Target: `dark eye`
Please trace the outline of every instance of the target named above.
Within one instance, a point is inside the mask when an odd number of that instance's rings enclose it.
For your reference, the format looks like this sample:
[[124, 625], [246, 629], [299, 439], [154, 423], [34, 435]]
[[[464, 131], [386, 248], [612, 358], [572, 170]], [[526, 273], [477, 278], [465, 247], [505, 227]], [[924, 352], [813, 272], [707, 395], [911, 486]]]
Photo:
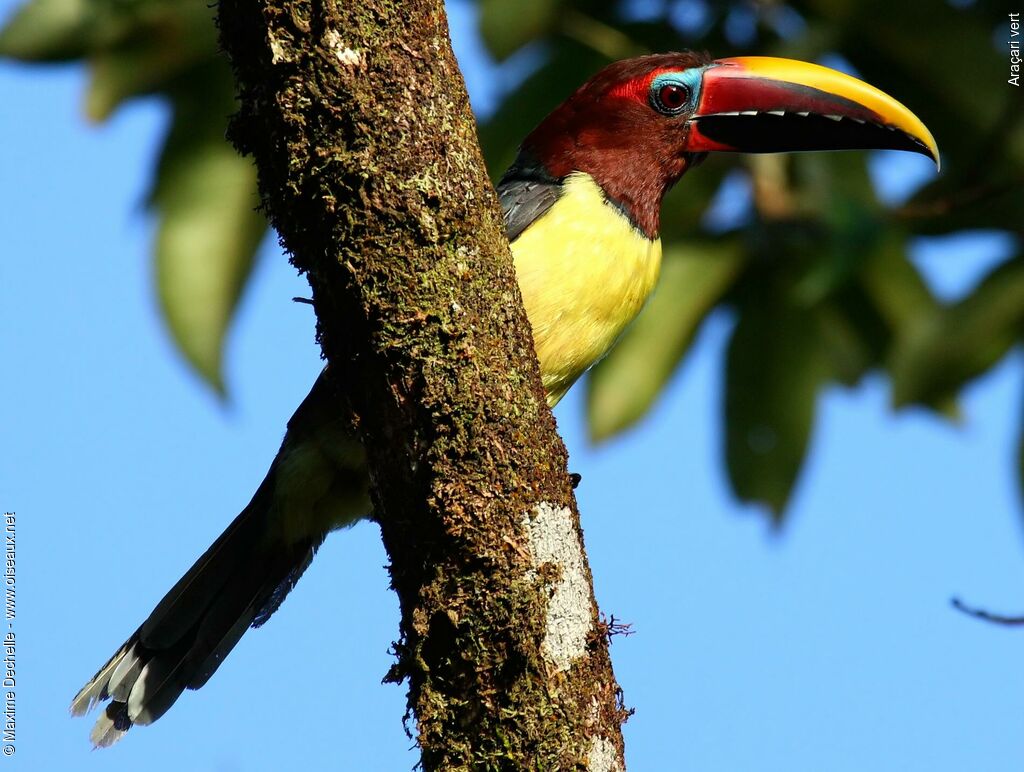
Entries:
[[689, 93], [687, 87], [677, 84], [667, 84], [659, 87], [652, 95], [653, 106], [660, 112], [667, 115], [676, 115], [683, 111], [689, 101]]

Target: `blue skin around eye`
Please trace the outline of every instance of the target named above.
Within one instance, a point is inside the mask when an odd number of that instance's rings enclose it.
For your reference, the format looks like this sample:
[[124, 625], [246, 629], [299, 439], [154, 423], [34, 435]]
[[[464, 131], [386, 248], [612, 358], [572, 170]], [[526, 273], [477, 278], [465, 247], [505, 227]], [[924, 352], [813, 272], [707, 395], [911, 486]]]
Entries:
[[666, 85], [677, 85], [685, 87], [690, 97], [684, 112], [693, 113], [697, 105], [700, 93], [704, 68], [694, 68], [682, 71], [662, 73], [653, 79], [650, 86], [652, 95]]

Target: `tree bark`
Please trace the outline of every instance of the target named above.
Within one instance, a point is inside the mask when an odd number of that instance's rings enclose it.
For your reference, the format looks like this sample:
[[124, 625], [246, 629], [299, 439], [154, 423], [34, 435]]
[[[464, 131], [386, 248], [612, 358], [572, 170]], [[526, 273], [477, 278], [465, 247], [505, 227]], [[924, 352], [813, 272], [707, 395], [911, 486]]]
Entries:
[[317, 315], [319, 339], [342, 398], [338, 414], [350, 415], [367, 451], [375, 507], [402, 613], [397, 660], [387, 680], [409, 680], [408, 700], [425, 769], [622, 769], [624, 711], [608, 654], [608, 629], [599, 618], [561, 441], [546, 402], [496, 198], [485, 172], [463, 81], [451, 49], [441, 0], [221, 0], [221, 40], [236, 70], [241, 106], [229, 132], [237, 148], [257, 161], [262, 201], [297, 269], [308, 274]]

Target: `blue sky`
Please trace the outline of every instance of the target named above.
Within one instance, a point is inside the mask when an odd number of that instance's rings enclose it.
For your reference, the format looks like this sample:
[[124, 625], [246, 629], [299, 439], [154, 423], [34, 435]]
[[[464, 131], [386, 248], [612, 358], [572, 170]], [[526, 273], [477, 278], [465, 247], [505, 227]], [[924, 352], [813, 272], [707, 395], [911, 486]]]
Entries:
[[[402, 729], [404, 688], [381, 685], [398, 619], [377, 530], [367, 523], [330, 538], [300, 585], [269, 624], [247, 635], [203, 691], [186, 694], [168, 715], [107, 751], [89, 751], [89, 722], [67, 717], [69, 700], [246, 502], [276, 450], [285, 422], [321, 368], [310, 309], [289, 300], [307, 288], [269, 242], [232, 334], [227, 363], [231, 402], [222, 406], [174, 354], [157, 314], [148, 255], [152, 226], [140, 205], [165, 115], [152, 100], [122, 111], [108, 125], [89, 127], [80, 115], [84, 75], [78, 68], [24, 68], [2, 63], [0, 70], [0, 313], [3, 390], [0, 402], [0, 504], [18, 515], [18, 741], [14, 769], [138, 770], [410, 769], [417, 757]], [[643, 425], [604, 447], [587, 446], [577, 390], [556, 411], [574, 470], [584, 475], [578, 494], [601, 609], [634, 625], [635, 635], [613, 641], [615, 669], [635, 714], [625, 728], [631, 768], [712, 771], [1019, 770], [1024, 758], [1024, 632], [985, 626], [948, 609], [951, 594], [998, 609], [1024, 611], [1024, 546], [1011, 457], [1021, 416], [1021, 363], [1019, 353], [965, 393], [963, 425], [950, 427], [918, 411], [890, 414], [886, 383], [876, 376], [856, 390], [833, 389], [822, 400], [810, 458], [782, 533], [732, 499], [722, 470], [719, 424], [721, 353], [731, 321], [718, 315], [706, 325], [691, 359]], [[1001, 239], [979, 235], [949, 243], [921, 244], [919, 261], [943, 297], [957, 297], [1007, 245]], [[453, 14], [454, 38], [477, 106], [493, 99], [493, 79], [462, 5]], [[925, 160], [883, 158], [874, 167], [892, 196], [904, 179], [928, 173]], [[0, 0], [0, 16], [15, 4]]]

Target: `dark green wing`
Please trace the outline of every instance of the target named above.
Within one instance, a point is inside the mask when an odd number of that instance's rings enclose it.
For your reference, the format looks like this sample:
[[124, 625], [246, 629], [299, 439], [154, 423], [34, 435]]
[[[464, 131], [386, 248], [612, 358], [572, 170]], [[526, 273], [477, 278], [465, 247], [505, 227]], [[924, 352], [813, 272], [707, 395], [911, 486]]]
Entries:
[[548, 211], [558, 198], [562, 188], [560, 180], [551, 176], [539, 163], [526, 159], [521, 155], [503, 176], [497, 187], [505, 221], [507, 234], [510, 243], [515, 241], [521, 233], [540, 217]]

